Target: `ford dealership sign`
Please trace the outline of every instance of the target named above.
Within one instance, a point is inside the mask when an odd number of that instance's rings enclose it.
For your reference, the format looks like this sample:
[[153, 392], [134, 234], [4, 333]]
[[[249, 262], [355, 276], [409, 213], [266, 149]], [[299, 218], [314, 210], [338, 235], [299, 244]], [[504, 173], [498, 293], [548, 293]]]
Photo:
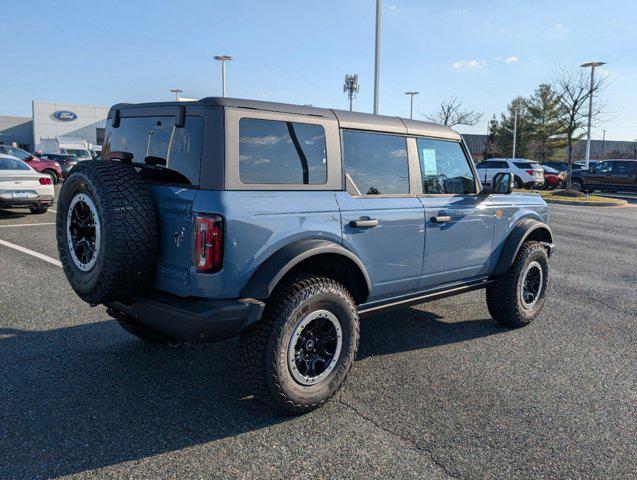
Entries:
[[60, 121], [68, 122], [69, 121], [73, 121], [77, 119], [78, 115], [75, 113], [71, 111], [65, 110], [54, 111], [53, 116], [54, 118]]

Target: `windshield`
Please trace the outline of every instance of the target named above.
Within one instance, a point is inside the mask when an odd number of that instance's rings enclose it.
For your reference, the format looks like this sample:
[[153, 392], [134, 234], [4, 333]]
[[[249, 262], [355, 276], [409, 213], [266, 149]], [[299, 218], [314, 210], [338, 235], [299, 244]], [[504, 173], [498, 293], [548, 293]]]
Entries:
[[13, 170], [24, 171], [28, 171], [31, 169], [22, 161], [17, 159], [4, 157], [0, 157], [0, 170]]
[[77, 156], [77, 159], [90, 159], [92, 158], [88, 150], [80, 149], [65, 149], [67, 155]]

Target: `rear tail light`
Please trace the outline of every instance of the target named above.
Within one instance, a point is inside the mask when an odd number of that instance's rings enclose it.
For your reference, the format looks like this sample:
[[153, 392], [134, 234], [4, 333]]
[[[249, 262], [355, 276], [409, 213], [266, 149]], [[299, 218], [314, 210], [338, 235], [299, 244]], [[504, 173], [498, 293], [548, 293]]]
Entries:
[[39, 183], [42, 185], [52, 185], [52, 181], [51, 178], [47, 177], [43, 177], [39, 178]]
[[526, 170], [527, 174], [532, 175], [534, 174], [534, 170]]
[[212, 273], [221, 270], [222, 265], [223, 233], [223, 226], [222, 217], [216, 215], [203, 217], [196, 217], [195, 224], [195, 267], [198, 272], [205, 272]]

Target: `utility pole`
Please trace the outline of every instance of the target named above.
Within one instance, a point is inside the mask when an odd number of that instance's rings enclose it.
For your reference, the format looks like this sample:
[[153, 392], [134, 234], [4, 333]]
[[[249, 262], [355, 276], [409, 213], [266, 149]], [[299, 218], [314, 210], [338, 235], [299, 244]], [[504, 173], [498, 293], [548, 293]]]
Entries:
[[586, 68], [591, 67], [591, 73], [589, 95], [589, 110], [588, 117], [587, 140], [586, 145], [585, 164], [585, 168], [589, 169], [590, 151], [591, 134], [592, 112], [593, 98], [594, 80], [594, 76], [595, 68], [606, 64], [606, 62], [587, 62], [580, 66]]
[[183, 93], [183, 90], [175, 88], [176, 89], [171, 89], [170, 91], [175, 94], [175, 100], [178, 101], [180, 100], [180, 94]]
[[605, 143], [605, 139], [606, 131], [604, 128], [603, 133], [602, 148], [601, 152], [601, 156], [600, 160], [602, 160], [604, 159]]
[[375, 38], [375, 55], [374, 78], [374, 97], [373, 114], [379, 114], [379, 83], [380, 61], [380, 47], [381, 13], [381, 0], [376, 0], [376, 15]]
[[343, 87], [343, 92], [347, 93], [349, 100], [349, 111], [352, 111], [353, 103], [353, 99], [359, 91], [358, 73], [353, 75], [345, 75], [345, 79]]
[[413, 108], [414, 96], [420, 93], [416, 91], [408, 91], [410, 92], [405, 92], [406, 95], [410, 95], [410, 119], [413, 119]]
[[226, 67], [225, 65], [226, 61], [230, 61], [234, 60], [234, 57], [226, 55], [218, 55], [214, 57], [214, 59], [220, 61], [222, 66], [222, 97], [226, 97]]

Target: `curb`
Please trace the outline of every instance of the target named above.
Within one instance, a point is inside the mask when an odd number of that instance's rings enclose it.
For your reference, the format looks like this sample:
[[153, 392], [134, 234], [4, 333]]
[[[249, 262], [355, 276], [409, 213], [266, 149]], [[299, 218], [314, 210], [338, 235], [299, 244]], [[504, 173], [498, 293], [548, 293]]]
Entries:
[[601, 207], [622, 207], [627, 205], [629, 203], [625, 200], [618, 199], [612, 202], [596, 202], [571, 200], [564, 200], [550, 199], [544, 197], [545, 203], [550, 203], [566, 205], [586, 206]]

